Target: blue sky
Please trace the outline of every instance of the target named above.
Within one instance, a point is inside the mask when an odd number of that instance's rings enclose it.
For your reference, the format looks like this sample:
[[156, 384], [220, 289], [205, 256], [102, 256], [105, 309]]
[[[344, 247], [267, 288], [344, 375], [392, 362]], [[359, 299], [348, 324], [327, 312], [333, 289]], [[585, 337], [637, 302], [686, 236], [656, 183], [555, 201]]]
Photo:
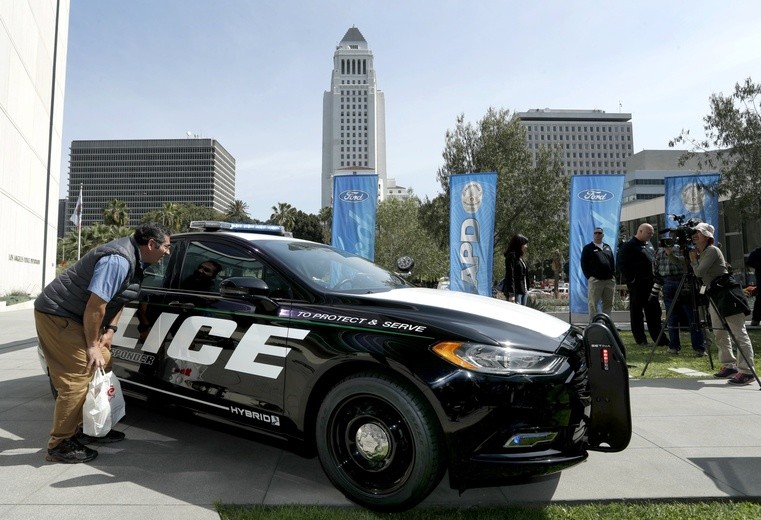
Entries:
[[479, 120], [490, 106], [520, 111], [536, 108], [597, 109], [632, 113], [635, 151], [662, 148], [685, 127], [699, 137], [711, 93], [731, 93], [735, 83], [749, 77], [761, 83], [761, 11], [757, 1], [641, 1], [622, 3], [606, 1], [449, 1], [385, 0], [381, 1], [137, 0], [71, 0], [65, 97], [61, 196], [67, 190], [68, 149], [73, 139], [185, 138], [187, 132], [217, 139], [236, 159], [236, 197], [248, 203], [251, 216], [265, 220], [278, 202], [287, 202], [308, 214], [319, 211], [322, 137], [322, 95], [330, 86], [333, 52], [348, 28], [357, 26], [373, 51], [379, 89], [385, 92], [388, 176], [422, 197], [433, 197], [441, 190], [436, 180], [447, 129], [452, 129], [460, 112], [469, 121]]

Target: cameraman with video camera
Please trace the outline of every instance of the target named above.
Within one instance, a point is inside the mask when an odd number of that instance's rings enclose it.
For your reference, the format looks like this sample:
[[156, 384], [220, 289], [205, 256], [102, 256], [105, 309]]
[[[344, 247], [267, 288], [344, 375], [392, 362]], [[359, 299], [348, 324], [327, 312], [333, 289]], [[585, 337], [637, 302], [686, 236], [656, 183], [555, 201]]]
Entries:
[[[674, 243], [674, 238], [662, 238], [659, 242], [659, 247], [655, 259], [656, 283], [662, 283], [664, 304], [667, 314], [667, 322], [670, 346], [668, 353], [673, 354], [679, 354], [681, 349], [680, 330], [680, 324], [689, 325], [691, 344], [696, 356], [706, 356], [705, 339], [701, 327], [695, 321], [692, 298], [692, 278], [685, 278], [685, 259], [682, 255], [680, 245]], [[679, 289], [682, 284], [681, 292]]]
[[[629, 294], [630, 319], [632, 334], [637, 344], [643, 346], [647, 344], [643, 315], [647, 322], [648, 332], [655, 342], [661, 333], [662, 324], [661, 317], [662, 312], [658, 298], [649, 298], [655, 285], [654, 266], [654, 260], [655, 252], [650, 240], [655, 232], [650, 224], [644, 223], [639, 226], [635, 236], [621, 246], [618, 256], [618, 263], [620, 271], [625, 278]], [[659, 346], [669, 346], [668, 340], [663, 336]]]
[[[720, 361], [723, 366], [713, 377], [720, 378], [727, 378], [730, 385], [746, 385], [754, 381], [753, 366], [754, 354], [752, 344], [745, 328], [745, 315], [751, 313], [740, 287], [738, 295], [739, 284], [727, 279], [729, 271], [722, 253], [714, 244], [714, 226], [701, 222], [693, 228], [692, 240], [696, 247], [689, 254], [693, 271], [701, 280], [704, 286], [702, 290], [714, 302], [708, 306]], [[730, 331], [741, 353], [738, 360], [734, 355], [730, 338]], [[728, 331], [722, 327], [724, 321], [730, 330]]]

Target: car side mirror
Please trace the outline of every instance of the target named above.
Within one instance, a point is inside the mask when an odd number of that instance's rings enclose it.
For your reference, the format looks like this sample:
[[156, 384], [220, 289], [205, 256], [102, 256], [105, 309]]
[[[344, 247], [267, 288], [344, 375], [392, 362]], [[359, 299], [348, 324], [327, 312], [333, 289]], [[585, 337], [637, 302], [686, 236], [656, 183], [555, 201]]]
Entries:
[[270, 312], [277, 309], [278, 305], [268, 297], [269, 291], [269, 287], [263, 280], [253, 277], [232, 277], [224, 280], [220, 283], [220, 294], [224, 297], [242, 299], [248, 301], [255, 301], [261, 305], [264, 310]]

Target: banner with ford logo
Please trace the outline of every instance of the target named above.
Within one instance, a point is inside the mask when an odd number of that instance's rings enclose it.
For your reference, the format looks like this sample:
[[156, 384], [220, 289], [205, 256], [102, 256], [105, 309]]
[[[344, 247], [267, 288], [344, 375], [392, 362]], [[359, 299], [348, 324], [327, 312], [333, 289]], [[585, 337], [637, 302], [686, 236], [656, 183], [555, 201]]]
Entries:
[[492, 281], [497, 173], [493, 172], [487, 173], [462, 174], [450, 176], [450, 276], [449, 289], [463, 292], [492, 296]]
[[[686, 223], [689, 219], [696, 218], [713, 225], [718, 233], [719, 205], [718, 194], [716, 189], [720, 176], [717, 172], [703, 175], [673, 176], [664, 177], [665, 199], [666, 227], [671, 228], [679, 227], [679, 223], [673, 219], [671, 215], [684, 216]], [[718, 234], [714, 239], [719, 242]]]
[[604, 242], [610, 246], [615, 258], [618, 241], [621, 205], [624, 183], [624, 175], [575, 175], [571, 178], [570, 201], [569, 244], [569, 308], [571, 313], [588, 314], [587, 281], [581, 269], [580, 261], [582, 248], [592, 241], [594, 228], [601, 227], [604, 233]]
[[333, 177], [333, 200], [332, 245], [347, 252], [359, 255], [369, 260], [374, 261], [374, 253], [376, 222], [376, 213], [378, 194], [378, 177], [375, 173], [371, 175], [337, 175]]

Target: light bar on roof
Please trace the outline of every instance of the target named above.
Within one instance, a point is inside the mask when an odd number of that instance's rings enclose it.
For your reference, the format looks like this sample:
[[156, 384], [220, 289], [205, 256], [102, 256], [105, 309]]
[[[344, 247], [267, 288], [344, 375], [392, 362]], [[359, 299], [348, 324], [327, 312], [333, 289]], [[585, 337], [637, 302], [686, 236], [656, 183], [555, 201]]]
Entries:
[[283, 226], [264, 224], [254, 224], [236, 223], [217, 221], [191, 221], [190, 226], [191, 229], [198, 229], [206, 231], [216, 231], [221, 230], [238, 232], [242, 232], [266, 234], [282, 236], [287, 236]]

